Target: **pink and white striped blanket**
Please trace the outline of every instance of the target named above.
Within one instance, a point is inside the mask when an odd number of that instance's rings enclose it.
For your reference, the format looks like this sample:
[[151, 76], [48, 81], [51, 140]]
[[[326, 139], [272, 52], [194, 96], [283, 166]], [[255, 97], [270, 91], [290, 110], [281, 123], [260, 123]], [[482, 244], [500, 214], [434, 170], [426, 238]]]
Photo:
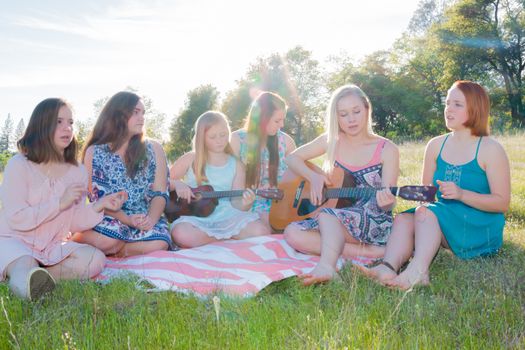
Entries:
[[[146, 280], [156, 287], [151, 291], [176, 291], [204, 296], [221, 292], [228, 295], [241, 296], [252, 296], [274, 281], [278, 281], [289, 277], [308, 272], [318, 263], [319, 257], [302, 254], [296, 251], [288, 245], [281, 235], [272, 235], [240, 240], [231, 240], [223, 241], [196, 248], [176, 251], [160, 251], [144, 255], [120, 259], [108, 259], [105, 269], [96, 279], [100, 281], [106, 281], [126, 273], [133, 273]], [[368, 259], [355, 259], [354, 263], [369, 263]], [[344, 260], [340, 259], [338, 263], [338, 268], [342, 266]]]

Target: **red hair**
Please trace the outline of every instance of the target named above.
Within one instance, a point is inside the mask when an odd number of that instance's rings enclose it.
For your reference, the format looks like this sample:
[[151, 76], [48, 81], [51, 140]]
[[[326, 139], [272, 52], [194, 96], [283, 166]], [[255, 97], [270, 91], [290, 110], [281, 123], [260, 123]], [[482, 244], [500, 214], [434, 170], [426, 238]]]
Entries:
[[464, 126], [470, 129], [473, 136], [488, 136], [490, 132], [489, 127], [490, 99], [485, 89], [480, 85], [471, 81], [459, 80], [454, 83], [451, 88], [456, 87], [464, 94], [466, 100], [468, 119], [464, 124]]

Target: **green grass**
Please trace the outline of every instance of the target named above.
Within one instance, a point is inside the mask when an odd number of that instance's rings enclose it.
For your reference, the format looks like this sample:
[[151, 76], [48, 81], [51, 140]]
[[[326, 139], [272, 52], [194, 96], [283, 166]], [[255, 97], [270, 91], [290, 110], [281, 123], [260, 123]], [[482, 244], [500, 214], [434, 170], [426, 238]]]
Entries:
[[[5, 284], [0, 285], [0, 297], [4, 301], [0, 313], [0, 348], [91, 349], [131, 349], [182, 348], [205, 349], [240, 348], [271, 349], [280, 348], [333, 349], [337, 348], [436, 349], [464, 348], [481, 349], [525, 347], [525, 244], [523, 233], [525, 226], [525, 154], [522, 142], [524, 135], [499, 137], [509, 154], [512, 170], [512, 205], [507, 217], [504, 248], [497, 256], [462, 262], [446, 251], [440, 253], [431, 268], [431, 286], [406, 293], [383, 288], [347, 269], [342, 272], [342, 281], [308, 288], [302, 288], [294, 278], [272, 284], [252, 299], [233, 299], [221, 297], [220, 317], [217, 321], [212, 301], [171, 293], [147, 294], [136, 288], [134, 280], [118, 280], [104, 286], [91, 282], [62, 282], [51, 296], [32, 304], [12, 297]], [[401, 172], [400, 185], [418, 183], [424, 147], [421, 142], [401, 145]], [[398, 211], [409, 207], [411, 203], [400, 201]]]

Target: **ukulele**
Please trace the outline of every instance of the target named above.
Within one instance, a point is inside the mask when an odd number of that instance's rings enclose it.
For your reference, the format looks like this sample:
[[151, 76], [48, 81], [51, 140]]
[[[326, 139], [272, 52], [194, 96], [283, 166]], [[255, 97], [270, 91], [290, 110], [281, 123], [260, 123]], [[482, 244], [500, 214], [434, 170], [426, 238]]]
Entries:
[[[177, 196], [176, 191], [170, 191], [170, 198], [166, 205], [164, 212], [169, 222], [171, 222], [182, 216], [191, 216], [206, 217], [212, 214], [218, 203], [218, 198], [234, 197], [238, 197], [242, 196], [245, 190], [215, 191], [211, 185], [203, 185], [191, 189], [195, 197], [188, 204], [188, 201]], [[254, 193], [259, 196], [271, 199], [283, 199], [283, 192], [278, 189], [255, 189]]]
[[[366, 187], [355, 187], [355, 180], [353, 176], [340, 168], [335, 167], [332, 174], [329, 178], [332, 185], [323, 189], [323, 193], [322, 204], [317, 206], [313, 205], [310, 200], [310, 184], [306, 179], [296, 174], [290, 169], [285, 172], [278, 187], [284, 192], [284, 199], [273, 203], [270, 210], [269, 218], [272, 229], [277, 232], [282, 232], [286, 226], [292, 222], [303, 220], [307, 218], [313, 217], [323, 208], [341, 208], [353, 206], [354, 199], [374, 196], [376, 192], [384, 188]], [[409, 200], [427, 202], [431, 202], [435, 201], [435, 195], [437, 191], [437, 187], [433, 186], [405, 186], [401, 187], [391, 187], [390, 190], [393, 195]], [[321, 174], [324, 174], [322, 170], [312, 163], [306, 161], [306, 165], [311, 169]]]

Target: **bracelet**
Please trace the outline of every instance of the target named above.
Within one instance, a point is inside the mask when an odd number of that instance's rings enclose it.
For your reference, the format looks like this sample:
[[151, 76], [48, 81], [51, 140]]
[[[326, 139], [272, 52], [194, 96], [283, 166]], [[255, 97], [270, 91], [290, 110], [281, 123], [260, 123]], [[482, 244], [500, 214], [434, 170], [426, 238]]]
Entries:
[[153, 200], [153, 198], [157, 197], [161, 197], [165, 199], [166, 202], [168, 202], [169, 198], [168, 194], [165, 192], [160, 191], [156, 191], [148, 190], [146, 194], [147, 197], [149, 201]]

